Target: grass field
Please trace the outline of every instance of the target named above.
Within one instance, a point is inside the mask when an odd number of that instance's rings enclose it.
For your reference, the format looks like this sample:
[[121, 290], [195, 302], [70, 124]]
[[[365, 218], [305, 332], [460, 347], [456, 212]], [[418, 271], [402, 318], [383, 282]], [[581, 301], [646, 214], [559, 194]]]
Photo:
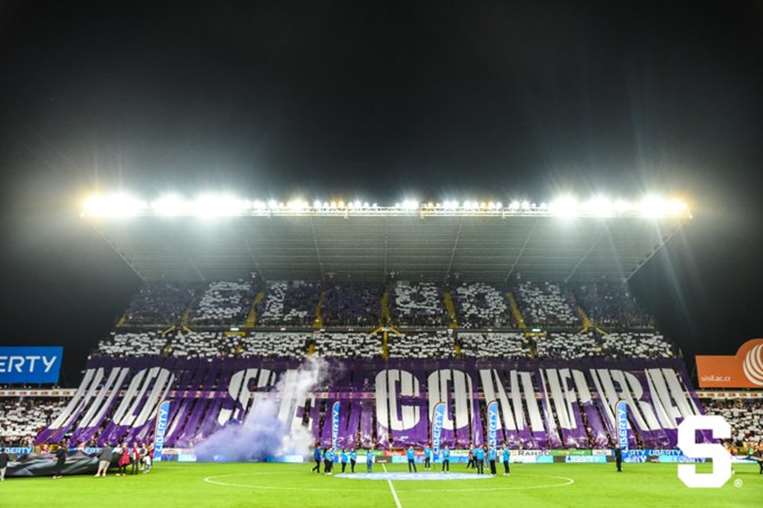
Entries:
[[[560, 507], [758, 507], [763, 506], [763, 475], [759, 475], [757, 465], [736, 465], [736, 474], [722, 489], [694, 490], [686, 488], [676, 477], [676, 466], [669, 464], [627, 464], [623, 473], [615, 473], [613, 465], [560, 464], [538, 465], [513, 465], [510, 478], [500, 476], [484, 480], [410, 481], [349, 480], [309, 473], [310, 465], [278, 464], [190, 464], [160, 463], [150, 474], [124, 477], [93, 478], [88, 476], [71, 477], [55, 480], [48, 478], [8, 479], [0, 485], [0, 507], [132, 507], [331, 507], [338, 508], [365, 507], [448, 507], [471, 508], [501, 504], [517, 507], [553, 506]], [[405, 471], [404, 465], [386, 465], [388, 471]], [[453, 472], [466, 472], [460, 463], [453, 468]], [[377, 464], [374, 471], [382, 472], [381, 464]]]

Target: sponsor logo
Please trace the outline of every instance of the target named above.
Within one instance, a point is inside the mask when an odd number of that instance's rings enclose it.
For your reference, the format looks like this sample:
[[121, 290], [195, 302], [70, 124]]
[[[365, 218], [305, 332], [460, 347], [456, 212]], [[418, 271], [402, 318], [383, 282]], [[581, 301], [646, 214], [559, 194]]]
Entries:
[[683, 454], [690, 459], [712, 459], [713, 472], [700, 474], [696, 472], [696, 466], [692, 464], [679, 464], [678, 469], [678, 477], [688, 488], [720, 488], [728, 481], [732, 473], [731, 454], [719, 443], [696, 443], [696, 435], [698, 430], [711, 430], [713, 439], [728, 439], [731, 434], [730, 426], [723, 417], [716, 415], [695, 415], [685, 418], [678, 427], [678, 446]]
[[492, 448], [496, 448], [497, 444], [498, 411], [498, 403], [494, 400], [488, 404], [487, 408], [488, 424], [488, 445]]
[[745, 375], [750, 382], [758, 386], [763, 386], [763, 344], [758, 344], [748, 351], [743, 362], [743, 370]]
[[696, 362], [700, 387], [705, 388], [758, 388], [763, 387], [763, 339], [750, 339], [742, 345], [734, 356], [720, 356], [700, 355], [696, 357]]
[[161, 461], [165, 435], [169, 420], [169, 413], [170, 401], [165, 401], [160, 404], [158, 411], [155, 430], [154, 445], [154, 454], [153, 459], [156, 461]]
[[17, 384], [24, 383], [45, 384], [58, 382], [63, 351], [63, 347], [0, 347], [0, 384]]
[[332, 447], [337, 449], [338, 443], [339, 428], [340, 414], [340, 401], [333, 402], [332, 411], [332, 427], [331, 425], [332, 433]]
[[433, 453], [436, 458], [439, 455], [442, 431], [446, 407], [443, 402], [440, 402], [434, 406], [432, 422], [432, 443]]

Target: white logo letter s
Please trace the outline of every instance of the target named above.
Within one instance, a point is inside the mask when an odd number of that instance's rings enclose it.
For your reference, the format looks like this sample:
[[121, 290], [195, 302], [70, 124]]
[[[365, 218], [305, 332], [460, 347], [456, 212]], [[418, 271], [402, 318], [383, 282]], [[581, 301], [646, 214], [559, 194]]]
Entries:
[[683, 464], [678, 466], [678, 477], [688, 488], [720, 488], [728, 481], [732, 473], [731, 456], [721, 444], [702, 444], [696, 443], [696, 430], [711, 430], [714, 439], [728, 439], [731, 435], [730, 425], [720, 415], [693, 415], [684, 419], [678, 428], [678, 446], [684, 455], [690, 458], [712, 458], [713, 468], [711, 473], [700, 474], [696, 472], [696, 466], [692, 464]]

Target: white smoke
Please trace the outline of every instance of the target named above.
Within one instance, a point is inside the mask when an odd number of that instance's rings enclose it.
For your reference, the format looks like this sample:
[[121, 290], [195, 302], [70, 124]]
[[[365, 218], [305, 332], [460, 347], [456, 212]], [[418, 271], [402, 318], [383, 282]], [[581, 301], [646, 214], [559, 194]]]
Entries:
[[[284, 455], [308, 455], [313, 442], [313, 435], [308, 427], [300, 425], [293, 427], [292, 423], [297, 405], [303, 405], [309, 394], [327, 375], [328, 365], [323, 359], [311, 358], [304, 362], [297, 371], [295, 376], [283, 376], [276, 386], [274, 391], [258, 396], [256, 402], [241, 424], [230, 423], [194, 447], [198, 460], [219, 461], [263, 460], [269, 457]], [[283, 403], [290, 403], [295, 406], [285, 417], [278, 418]]]

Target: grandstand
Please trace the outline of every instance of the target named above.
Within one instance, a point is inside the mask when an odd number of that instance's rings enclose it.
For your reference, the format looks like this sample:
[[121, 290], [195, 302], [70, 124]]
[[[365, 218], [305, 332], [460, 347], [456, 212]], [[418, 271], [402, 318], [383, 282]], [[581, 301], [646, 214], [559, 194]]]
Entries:
[[[330, 409], [335, 401], [351, 416], [338, 435], [341, 445], [394, 449], [406, 443], [425, 444], [430, 439], [427, 415], [438, 397], [447, 401], [451, 426], [442, 437], [456, 448], [485, 441], [486, 403], [495, 398], [502, 409], [501, 440], [522, 449], [610, 447], [616, 440], [612, 404], [621, 396], [637, 398], [652, 409], [634, 414], [632, 446], [657, 448], [675, 446], [676, 421], [708, 409], [734, 419], [735, 439], [750, 440], [759, 430], [758, 407], [698, 400], [677, 346], [662, 334], [629, 292], [627, 281], [669, 238], [687, 217], [669, 217], [659, 224], [633, 217], [584, 217], [569, 223], [539, 209], [501, 211], [491, 208], [453, 212], [423, 206], [414, 210], [392, 209], [288, 211], [288, 207], [230, 217], [202, 231], [192, 216], [167, 220], [147, 212], [128, 221], [88, 218], [145, 283], [108, 335], [93, 349], [81, 386], [65, 404], [37, 411], [46, 418], [36, 444], [54, 442], [66, 436], [72, 444], [144, 440], [151, 437], [156, 406], [166, 397], [172, 402], [167, 445], [187, 450], [231, 421], [237, 422], [307, 358], [324, 358], [332, 372], [290, 416], [324, 444], [331, 442]], [[14, 431], [14, 440], [28, 440], [41, 424], [36, 420]]]

